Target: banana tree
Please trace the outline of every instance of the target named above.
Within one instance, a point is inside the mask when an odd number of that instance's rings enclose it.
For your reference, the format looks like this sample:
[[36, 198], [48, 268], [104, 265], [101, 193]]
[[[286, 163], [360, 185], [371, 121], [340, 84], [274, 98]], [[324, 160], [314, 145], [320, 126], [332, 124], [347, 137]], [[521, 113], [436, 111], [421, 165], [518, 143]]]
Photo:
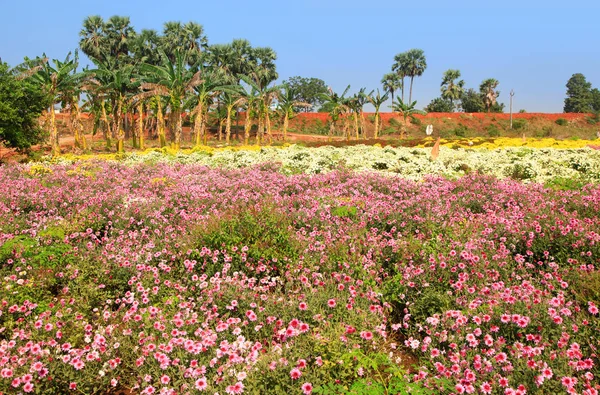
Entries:
[[380, 109], [383, 104], [387, 101], [389, 97], [389, 93], [387, 92], [381, 95], [378, 88], [377, 90], [377, 94], [373, 96], [373, 92], [367, 96], [367, 100], [374, 106], [375, 110], [375, 121], [374, 138], [377, 139], [379, 134], [380, 126]]
[[288, 85], [283, 84], [281, 92], [280, 90], [277, 97], [278, 103], [278, 112], [282, 115], [283, 121], [282, 130], [283, 136], [283, 140], [287, 142], [287, 132], [289, 124], [289, 120], [295, 116], [296, 109], [302, 107], [307, 108], [312, 106], [308, 103], [307, 103], [296, 100], [297, 92], [292, 88]]
[[201, 69], [202, 78], [200, 83], [194, 87], [195, 94], [192, 99], [194, 103], [194, 108], [192, 112], [194, 118], [193, 133], [196, 146], [202, 145], [202, 141], [205, 136], [205, 132], [206, 118], [209, 105], [213, 98], [224, 92], [233, 93], [239, 91], [240, 87], [238, 85], [230, 84], [223, 71], [219, 70]]
[[[355, 133], [355, 137], [358, 141], [359, 137], [359, 129], [362, 130], [363, 135], [365, 135], [365, 123], [363, 109], [364, 105], [368, 102], [368, 97], [373, 93], [372, 91], [368, 94], [364, 92], [366, 92], [366, 88], [361, 88], [358, 93], [351, 97], [348, 104], [353, 113]], [[360, 122], [360, 129], [359, 126], [359, 120]]]
[[[107, 98], [110, 101], [112, 137], [117, 139], [117, 152], [123, 152], [125, 135], [123, 122], [125, 113], [127, 109], [131, 91], [134, 85], [135, 69], [135, 65], [122, 65], [118, 66], [114, 60], [109, 59], [105, 62], [99, 63], [97, 68], [88, 71], [89, 78], [86, 90], [90, 90]], [[108, 119], [106, 115], [106, 104], [102, 103], [103, 118]]]
[[415, 116], [414, 115], [418, 114], [425, 115], [426, 113], [425, 111], [419, 110], [415, 108], [417, 102], [415, 101], [408, 103], [404, 103], [401, 98], [398, 98], [396, 102], [392, 104], [393, 111], [400, 113], [403, 118], [405, 131], [408, 127], [408, 119], [414, 120]]
[[78, 64], [77, 54], [73, 59], [70, 52], [63, 62], [55, 59], [52, 61], [53, 65], [48, 62], [48, 59], [44, 53], [43, 58], [30, 59], [26, 58], [24, 63], [16, 68], [21, 73], [19, 78], [27, 78], [34, 84], [40, 87], [51, 103], [48, 110], [50, 142], [52, 153], [55, 156], [60, 154], [59, 138], [54, 107], [57, 104], [63, 102], [63, 106], [72, 102], [74, 93], [78, 88], [84, 74], [76, 72]]
[[341, 95], [339, 95], [330, 88], [328, 88], [328, 93], [320, 95], [320, 99], [323, 104], [323, 107], [329, 109], [329, 114], [331, 119], [329, 127], [329, 142], [335, 133], [335, 127], [341, 115], [345, 113], [348, 109], [345, 96], [350, 88], [349, 84]]
[[[266, 130], [267, 135], [272, 142], [271, 128], [270, 127], [270, 108], [271, 104], [276, 97], [280, 89], [280, 86], [269, 86], [261, 84], [259, 78], [254, 78], [254, 79], [244, 75], [239, 75], [240, 78], [248, 87], [243, 94], [247, 96], [254, 96], [253, 105], [258, 125], [256, 140], [259, 146]], [[247, 113], [248, 116], [251, 113]]]
[[187, 54], [176, 51], [174, 62], [162, 51], [160, 51], [161, 59], [161, 65], [141, 64], [140, 69], [141, 73], [145, 81], [141, 85], [142, 92], [141, 97], [160, 96], [164, 96], [169, 98], [169, 107], [172, 118], [172, 129], [174, 129], [174, 148], [179, 149], [181, 143], [182, 131], [182, 112], [187, 96], [194, 91], [194, 88], [202, 83], [201, 71], [195, 72], [188, 67]]
[[225, 108], [226, 117], [225, 120], [225, 132], [226, 144], [229, 145], [231, 136], [231, 123], [232, 111], [244, 103], [245, 99], [241, 96], [234, 93], [226, 92], [221, 95], [221, 101]]

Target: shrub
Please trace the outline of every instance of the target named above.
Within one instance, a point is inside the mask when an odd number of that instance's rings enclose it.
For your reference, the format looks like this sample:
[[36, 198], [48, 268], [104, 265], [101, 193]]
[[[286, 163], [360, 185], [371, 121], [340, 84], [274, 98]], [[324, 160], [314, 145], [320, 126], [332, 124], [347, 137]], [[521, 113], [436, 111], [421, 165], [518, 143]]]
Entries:
[[560, 118], [556, 120], [555, 123], [560, 126], [565, 126], [569, 123], [568, 122], [567, 120], [563, 118]]
[[527, 126], [528, 122], [526, 119], [517, 119], [513, 120], [513, 129], [518, 130], [525, 128]]
[[500, 131], [496, 125], [492, 124], [486, 127], [487, 132], [490, 137], [496, 137], [500, 136]]

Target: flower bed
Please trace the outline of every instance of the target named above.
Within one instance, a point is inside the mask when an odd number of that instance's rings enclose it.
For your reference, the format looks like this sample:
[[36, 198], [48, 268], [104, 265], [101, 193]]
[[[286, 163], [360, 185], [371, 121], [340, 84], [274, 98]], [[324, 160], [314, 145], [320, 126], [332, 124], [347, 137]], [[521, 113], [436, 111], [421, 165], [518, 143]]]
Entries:
[[[546, 183], [564, 179], [569, 179], [584, 183], [600, 181], [600, 152], [591, 148], [579, 149], [532, 149], [525, 147], [500, 149], [496, 150], [461, 148], [454, 149], [442, 146], [437, 160], [431, 160], [431, 148], [416, 148], [368, 146], [362, 145], [343, 147], [332, 147], [306, 148], [294, 145], [286, 148], [254, 147], [250, 149], [202, 149], [183, 152], [170, 152], [166, 150], [155, 150], [140, 154], [132, 153], [104, 156], [105, 159], [118, 160], [128, 164], [149, 163], [179, 163], [198, 164], [214, 167], [234, 169], [255, 166], [270, 162], [285, 174], [297, 174], [301, 173], [316, 174], [332, 171], [341, 167], [362, 172], [380, 172], [418, 181], [427, 175], [436, 175], [452, 178], [460, 177], [470, 173], [492, 175], [498, 178], [512, 178], [524, 181]], [[58, 163], [73, 163], [83, 159], [93, 159], [99, 156], [78, 157], [64, 156], [57, 159]]]
[[[0, 167], [0, 268], [3, 281], [0, 312], [0, 393], [105, 393], [124, 389], [143, 394], [224, 393], [228, 394], [397, 393], [410, 389], [424, 393], [597, 393], [599, 337], [600, 189], [591, 185], [575, 191], [556, 191], [539, 185], [472, 175], [455, 180], [425, 177], [421, 181], [343, 170], [314, 175], [280, 173], [290, 165], [245, 167], [257, 159], [245, 156], [232, 166], [243, 164], [244, 169], [215, 169], [186, 161], [203, 163], [199, 158], [211, 158], [213, 165], [240, 152], [227, 151], [211, 155], [170, 156], [164, 164], [165, 156], [125, 157], [125, 163], [102, 161]], [[324, 150], [325, 157], [357, 163], [353, 151]], [[264, 156], [310, 154], [291, 150], [257, 152]], [[391, 160], [406, 152], [379, 150], [376, 156]], [[585, 158], [588, 152], [563, 152], [562, 156], [579, 155]]]

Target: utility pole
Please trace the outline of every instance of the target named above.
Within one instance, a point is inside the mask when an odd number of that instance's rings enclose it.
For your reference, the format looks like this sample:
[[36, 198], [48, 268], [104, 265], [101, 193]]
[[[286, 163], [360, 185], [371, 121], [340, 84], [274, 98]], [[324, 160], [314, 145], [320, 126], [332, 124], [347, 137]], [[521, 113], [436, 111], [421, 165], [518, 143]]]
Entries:
[[513, 125], [513, 110], [512, 112], [513, 106], [513, 101], [514, 91], [515, 90], [511, 89], [510, 94], [510, 128], [512, 131]]

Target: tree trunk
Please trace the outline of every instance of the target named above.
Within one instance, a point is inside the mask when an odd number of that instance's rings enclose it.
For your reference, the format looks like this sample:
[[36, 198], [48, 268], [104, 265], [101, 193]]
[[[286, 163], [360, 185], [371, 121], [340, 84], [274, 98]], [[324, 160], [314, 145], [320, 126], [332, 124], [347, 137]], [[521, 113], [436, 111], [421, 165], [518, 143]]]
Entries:
[[75, 101], [71, 107], [72, 126], [74, 133], [74, 137], [75, 145], [79, 148], [83, 150], [87, 150], [87, 144], [84, 133], [79, 106]]
[[404, 76], [402, 79], [401, 94], [403, 103], [404, 101], [404, 97], [405, 99], [404, 92]]
[[102, 101], [102, 106], [101, 104], [102, 112], [103, 136], [104, 136], [106, 143], [106, 148], [110, 150], [112, 148], [112, 144], [111, 140], [110, 131], [109, 121], [107, 115], [104, 101]]
[[412, 103], [412, 93], [413, 83], [414, 77], [411, 76], [410, 90], [409, 97], [409, 104]]
[[157, 100], [157, 131], [159, 140], [159, 144], [161, 148], [166, 146], [165, 123], [164, 116], [162, 110], [162, 104], [161, 100], [159, 96], [156, 96]]
[[231, 131], [231, 114], [232, 108], [229, 106], [228, 105], [226, 109], [227, 111], [226, 124], [225, 128], [226, 140], [226, 145], [229, 145], [230, 143]]
[[201, 132], [202, 134], [203, 114], [204, 110], [203, 109], [203, 103], [199, 100], [195, 110], [196, 113], [194, 123], [193, 130], [195, 138], [195, 146], [198, 146], [202, 144], [202, 137]]
[[356, 112], [354, 115], [355, 137], [355, 139], [358, 140], [359, 138], [359, 130], [358, 115]]
[[286, 111], [283, 122], [283, 130], [282, 128], [283, 136], [283, 141], [286, 142], [287, 140], [287, 131], [289, 123], [289, 116], [287, 112]]
[[265, 123], [267, 135], [269, 140], [269, 144], [272, 144], [272, 135], [270, 117], [268, 111], [267, 111], [265, 115]]
[[142, 101], [140, 100], [138, 104], [138, 119], [137, 130], [139, 145], [139, 149], [143, 150], [144, 148], [144, 133], [143, 120], [144, 106]]
[[247, 145], [249, 144], [250, 132], [252, 125], [252, 121], [250, 117], [249, 113], [247, 110], [244, 126], [244, 144]]
[[328, 141], [331, 142], [332, 140], [332, 138], [335, 132], [335, 123], [332, 119], [330, 122], [329, 128], [329, 132]]
[[125, 132], [123, 128], [122, 121], [121, 113], [123, 105], [121, 96], [118, 101], [114, 122], [114, 128], [116, 136], [118, 141], [117, 146], [117, 152], [124, 152], [124, 144]]
[[60, 155], [60, 149], [58, 133], [55, 116], [54, 105], [52, 105], [49, 110], [50, 120], [50, 136], [51, 148], [52, 156], [56, 156]]
[[257, 145], [260, 145], [264, 132], [264, 120], [262, 115], [261, 114], [258, 118], [258, 125], [256, 139]]
[[364, 112], [362, 112], [360, 113], [361, 123], [361, 132], [364, 139], [366, 136], [366, 124], [364, 114]]
[[379, 113], [377, 110], [375, 113], [375, 126], [374, 135], [374, 139], [376, 139], [378, 138], [379, 130]]
[[221, 118], [218, 122], [218, 140], [221, 141], [222, 141], [223, 130], [223, 126], [224, 120], [222, 119]]
[[177, 109], [174, 118], [175, 122], [174, 129], [175, 133], [174, 144], [174, 148], [179, 151], [180, 147], [182, 134], [182, 124], [183, 120], [182, 116], [181, 111], [180, 109]]

